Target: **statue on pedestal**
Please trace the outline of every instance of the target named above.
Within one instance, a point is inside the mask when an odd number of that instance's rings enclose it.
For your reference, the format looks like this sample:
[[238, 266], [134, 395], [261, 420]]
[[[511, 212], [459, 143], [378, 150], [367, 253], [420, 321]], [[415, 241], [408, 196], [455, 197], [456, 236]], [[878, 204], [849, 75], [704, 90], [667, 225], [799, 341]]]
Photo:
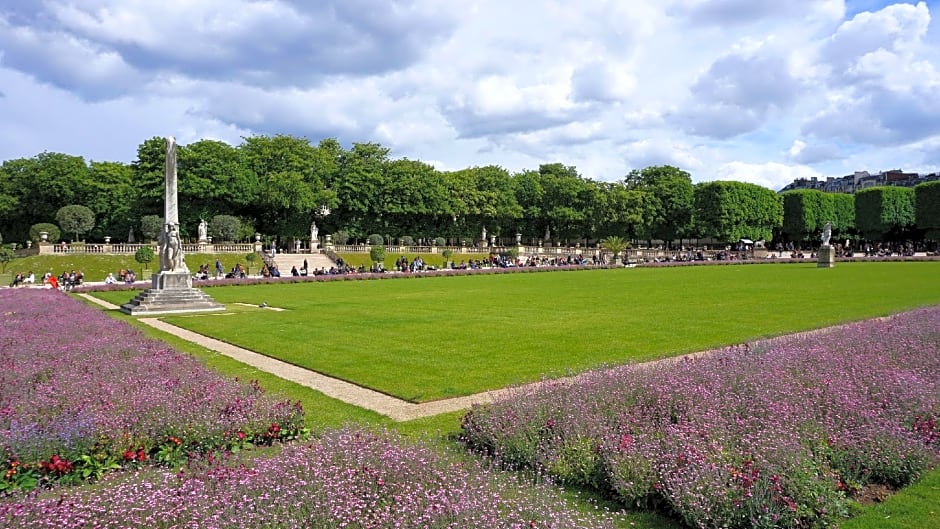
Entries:
[[822, 246], [829, 246], [832, 233], [832, 222], [827, 222], [823, 228], [821, 238]]
[[318, 228], [315, 222], [315, 221], [311, 223], [310, 230], [310, 237], [311, 241], [317, 241], [318, 239]]
[[201, 242], [207, 241], [207, 224], [204, 219], [200, 219], [200, 222], [198, 226], [198, 241]]

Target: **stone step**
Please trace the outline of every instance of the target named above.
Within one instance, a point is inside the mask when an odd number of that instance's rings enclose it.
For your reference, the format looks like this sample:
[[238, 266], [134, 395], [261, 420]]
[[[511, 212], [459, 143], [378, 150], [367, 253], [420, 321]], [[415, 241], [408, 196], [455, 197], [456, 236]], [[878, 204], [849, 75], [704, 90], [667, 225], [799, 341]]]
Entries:
[[317, 270], [321, 268], [328, 270], [337, 264], [325, 254], [317, 253], [312, 254], [276, 254], [275, 259], [278, 268], [282, 275], [289, 274], [292, 267], [296, 266], [299, 271], [303, 266], [304, 261], [306, 260], [310, 271]]

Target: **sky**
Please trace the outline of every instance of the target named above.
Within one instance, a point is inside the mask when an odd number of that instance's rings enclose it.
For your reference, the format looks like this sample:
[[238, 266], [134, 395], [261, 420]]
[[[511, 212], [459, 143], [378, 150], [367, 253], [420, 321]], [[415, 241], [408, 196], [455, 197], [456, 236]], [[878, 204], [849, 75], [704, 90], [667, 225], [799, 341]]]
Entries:
[[690, 172], [694, 181], [739, 180], [779, 189], [797, 177], [824, 177], [896, 169], [926, 173], [940, 170], [940, 26], [940, 1], [902, 2], [863, 0], [185, 0], [1, 0], [0, 13], [0, 161], [31, 157], [46, 151], [82, 156], [87, 160], [133, 162], [144, 139], [173, 135], [181, 145], [208, 138], [237, 145], [251, 135], [292, 134], [312, 141], [335, 137], [347, 148], [354, 142], [377, 142], [391, 149], [390, 157], [419, 159], [445, 171], [494, 164], [515, 172], [555, 162], [576, 166], [582, 177], [616, 182], [633, 169], [668, 164]]

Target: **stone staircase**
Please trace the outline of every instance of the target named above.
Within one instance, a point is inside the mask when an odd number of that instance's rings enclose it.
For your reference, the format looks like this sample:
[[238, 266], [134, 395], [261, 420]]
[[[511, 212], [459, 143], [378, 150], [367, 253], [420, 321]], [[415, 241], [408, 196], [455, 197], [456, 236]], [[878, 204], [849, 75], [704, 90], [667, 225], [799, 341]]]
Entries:
[[322, 268], [328, 270], [332, 267], [336, 266], [336, 263], [326, 255], [321, 253], [314, 253], [282, 254], [280, 253], [275, 256], [275, 261], [282, 276], [289, 276], [293, 266], [296, 266], [298, 270], [302, 269], [305, 259], [309, 267], [308, 273], [312, 275], [315, 270]]
[[153, 287], [141, 292], [129, 302], [121, 306], [121, 311], [134, 316], [197, 312], [207, 312], [224, 310], [224, 306], [216, 302], [209, 296], [200, 290], [192, 287], [191, 280], [188, 272], [162, 272], [153, 278]]

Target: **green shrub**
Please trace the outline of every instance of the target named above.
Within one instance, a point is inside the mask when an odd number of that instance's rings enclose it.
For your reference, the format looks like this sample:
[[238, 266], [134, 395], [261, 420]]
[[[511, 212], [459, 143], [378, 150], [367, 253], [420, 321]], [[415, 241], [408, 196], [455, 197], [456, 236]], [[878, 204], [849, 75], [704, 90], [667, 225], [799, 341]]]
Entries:
[[413, 238], [414, 237], [409, 236], [405, 236], [401, 237], [400, 241], [401, 245], [406, 246], [414, 246], [415, 242]]
[[370, 250], [370, 258], [373, 263], [380, 263], [384, 262], [386, 253], [384, 246], [378, 245], [373, 245]]
[[37, 223], [30, 228], [29, 233], [30, 240], [37, 242], [41, 240], [40, 232], [48, 232], [47, 241], [54, 242], [60, 240], [61, 234], [59, 227], [51, 223]]
[[153, 261], [155, 256], [154, 252], [150, 246], [144, 245], [137, 250], [134, 255], [135, 261], [143, 265], [146, 270], [147, 264]]
[[434, 245], [438, 246], [442, 246], [446, 245], [446, 239], [443, 237], [438, 237], [434, 239]]
[[385, 242], [383, 236], [378, 234], [370, 234], [367, 238], [367, 243], [372, 246], [380, 245], [384, 245]]

